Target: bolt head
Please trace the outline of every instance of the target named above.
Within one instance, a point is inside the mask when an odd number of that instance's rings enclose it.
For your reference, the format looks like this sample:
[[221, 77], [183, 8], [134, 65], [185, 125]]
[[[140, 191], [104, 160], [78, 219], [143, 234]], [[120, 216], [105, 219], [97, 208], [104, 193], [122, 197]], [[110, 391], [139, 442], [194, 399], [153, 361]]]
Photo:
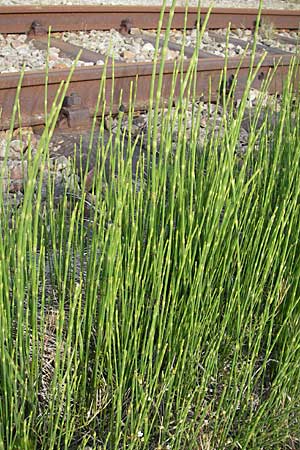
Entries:
[[66, 96], [63, 102], [63, 106], [65, 107], [80, 106], [81, 104], [81, 97], [76, 93], [72, 93], [68, 96]]

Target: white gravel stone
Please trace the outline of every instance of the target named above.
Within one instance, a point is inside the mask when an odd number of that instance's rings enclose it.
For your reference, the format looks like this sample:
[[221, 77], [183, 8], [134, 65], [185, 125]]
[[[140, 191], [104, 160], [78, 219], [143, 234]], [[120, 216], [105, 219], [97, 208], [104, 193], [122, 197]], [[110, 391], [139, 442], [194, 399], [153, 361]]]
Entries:
[[[32, 128], [28, 128], [18, 129], [14, 131], [11, 140], [9, 131], [0, 131], [0, 170], [3, 175], [1, 182], [7, 200], [18, 195], [18, 200], [22, 199], [23, 184], [27, 177], [27, 171], [28, 145], [31, 141], [31, 158], [35, 155], [38, 147], [39, 137], [33, 134]], [[52, 159], [49, 160], [49, 166], [44, 169], [44, 173], [42, 191], [47, 191], [48, 175], [49, 171], [54, 180], [56, 189], [62, 188], [65, 183], [69, 189], [76, 187], [75, 178], [69, 178], [71, 166], [70, 161], [64, 156], [53, 157], [52, 150], [52, 142], [49, 147]], [[2, 168], [5, 160], [5, 167]]]
[[[20, 71], [24, 65], [24, 70], [39, 70], [44, 68], [46, 64], [46, 51], [36, 49], [31, 41], [26, 42], [26, 35], [8, 35], [5, 37], [0, 34], [0, 72], [2, 73]], [[55, 68], [59, 64], [64, 64], [66, 67], [71, 65], [71, 60], [59, 57], [56, 49], [50, 48], [49, 56], [57, 53], [57, 58], [54, 60], [49, 59], [49, 68]]]
[[146, 52], [154, 52], [155, 48], [154, 47], [151, 43], [145, 43], [147, 44], [143, 45], [142, 50]]
[[296, 31], [293, 31], [289, 32], [282, 32], [280, 33], [284, 36], [288, 36], [287, 37], [289, 36], [300, 41], [300, 32]]
[[[33, 70], [32, 71], [45, 69], [47, 58], [47, 51], [37, 49], [32, 41], [26, 41], [27, 37], [25, 34], [18, 35], [12, 34], [4, 36], [0, 34], [0, 73], [20, 72], [24, 66], [25, 71]], [[72, 59], [60, 56], [60, 50], [55, 47], [50, 47], [49, 52], [48, 61], [49, 69], [62, 69], [71, 67], [73, 63]], [[79, 67], [94, 64], [92, 63], [87, 63], [82, 61], [78, 61], [77, 66]]]
[[6, 152], [6, 141], [1, 139], [0, 140], [0, 159], [5, 158]]

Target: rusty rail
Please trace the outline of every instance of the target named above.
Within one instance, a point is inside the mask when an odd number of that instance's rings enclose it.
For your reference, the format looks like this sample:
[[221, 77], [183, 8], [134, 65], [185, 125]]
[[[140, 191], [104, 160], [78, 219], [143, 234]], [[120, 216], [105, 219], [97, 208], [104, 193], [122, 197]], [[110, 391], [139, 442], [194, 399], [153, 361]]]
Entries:
[[[145, 108], [149, 99], [150, 85], [153, 67], [151, 63], [138, 63], [134, 65], [120, 64], [116, 67], [114, 75], [111, 67], [107, 67], [106, 80], [106, 105], [113, 104], [116, 112], [122, 90], [122, 102], [125, 109], [128, 105], [130, 93], [130, 83], [134, 84], [138, 75], [136, 98], [137, 98], [136, 109]], [[44, 124], [45, 73], [25, 73], [20, 96], [20, 107], [23, 126]], [[69, 94], [75, 92], [81, 97], [84, 108], [88, 108], [91, 116], [94, 114], [97, 100], [97, 94], [103, 69], [98, 67], [88, 68], [83, 67], [75, 71], [69, 87]], [[220, 78], [224, 68], [224, 59], [218, 58], [207, 58], [202, 60], [197, 69], [197, 75], [196, 94], [206, 99], [210, 96], [211, 100], [216, 100], [218, 93]], [[19, 74], [11, 75], [5, 74], [1, 76], [0, 89], [0, 102], [2, 108], [1, 129], [8, 128], [13, 107], [19, 78]], [[281, 92], [283, 82], [289, 70], [290, 56], [282, 56], [276, 74], [271, 83], [269, 93]], [[49, 75], [47, 92], [48, 96], [48, 103], [50, 107], [61, 81], [66, 79], [68, 75], [68, 70], [52, 71]], [[264, 61], [252, 86], [259, 89], [263, 81], [274, 68], [275, 58], [269, 55]], [[162, 98], [169, 98], [173, 74], [174, 62], [166, 62], [164, 72], [164, 80], [162, 92]], [[239, 70], [236, 95], [242, 94], [249, 72], [250, 58], [245, 58]], [[230, 84], [240, 64], [240, 57], [229, 58], [227, 66], [227, 83]], [[111, 90], [114, 77], [114, 99], [111, 97]], [[183, 65], [185, 74], [189, 65], [189, 60]], [[175, 96], [179, 93], [179, 82], [176, 87]], [[207, 92], [210, 84], [212, 92]]]
[[[44, 48], [47, 40], [47, 28], [50, 24], [53, 31], [88, 29], [109, 29], [113, 27], [119, 29], [124, 33], [130, 32], [130, 26], [146, 30], [156, 27], [160, 9], [157, 7], [73, 7], [8, 7], [0, 8], [0, 32], [11, 33], [28, 32], [29, 37], [39, 48]], [[110, 64], [106, 71], [106, 105], [113, 105], [114, 110], [118, 109], [121, 92], [123, 107], [127, 108], [129, 101], [131, 83], [135, 84], [138, 77], [135, 108], [145, 108], [149, 99], [150, 84], [154, 65], [150, 63], [115, 63], [114, 73]], [[86, 123], [88, 115], [92, 116], [95, 111], [99, 86], [103, 71], [103, 66], [77, 68], [74, 72], [67, 95], [77, 94], [65, 103], [65, 114], [80, 119], [80, 107], [83, 111], [84, 123]], [[19, 101], [23, 126], [44, 124], [45, 75], [43, 71], [25, 73], [23, 80]], [[199, 61], [197, 69], [196, 94], [205, 98], [216, 99], [225, 62], [223, 58], [199, 52]], [[268, 53], [253, 84], [258, 89], [277, 64], [278, 68], [269, 88], [270, 93], [281, 92], [284, 80], [289, 70], [291, 55], [275, 48], [268, 48]], [[226, 28], [229, 21], [236, 27], [254, 28], [258, 10], [215, 9], [210, 17], [209, 28]], [[0, 129], [8, 129], [20, 74], [0, 74], [0, 107], [2, 111]], [[227, 62], [227, 77], [225, 81], [228, 89], [239, 67], [236, 95], [239, 96], [243, 91], [249, 73], [250, 57], [245, 57], [241, 64], [241, 57], [232, 57]], [[295, 29], [299, 27], [300, 19], [300, 11], [280, 11], [266, 10], [262, 15], [263, 19], [272, 20], [272, 24], [279, 28]], [[47, 87], [48, 105], [50, 109], [60, 83], [68, 77], [68, 70], [50, 70]], [[165, 62], [162, 98], [169, 98], [175, 61]], [[55, 45], [71, 57], [75, 57], [81, 47], [55, 40]], [[185, 8], [176, 8], [172, 27], [181, 29], [184, 23]], [[83, 58], [87, 61], [96, 62], [102, 58], [99, 53], [83, 50]], [[190, 7], [188, 17], [188, 27], [194, 28], [198, 10]], [[193, 53], [193, 48], [186, 47], [184, 54], [189, 58]], [[184, 63], [183, 72], [188, 72], [189, 60]], [[170, 49], [178, 48], [171, 40], [168, 44]], [[180, 85], [178, 81], [175, 92], [175, 96], [179, 93]], [[111, 99], [112, 83], [114, 83], [114, 97]], [[154, 40], [147, 33], [144, 39]], [[253, 65], [255, 66], [260, 62], [258, 57]], [[203, 8], [202, 13], [206, 13], [207, 9]], [[68, 114], [68, 107], [72, 108]], [[76, 99], [77, 104], [73, 105]]]
[[[29, 6], [8, 6], [0, 8], [0, 33], [23, 33], [27, 32], [33, 21], [37, 21], [47, 28], [51, 25], [52, 31], [99, 30], [108, 30], [119, 27], [122, 20], [129, 20], [133, 27], [142, 28], [146, 30], [157, 28], [161, 8], [157, 6], [148, 7], [136, 6], [51, 6], [47, 7]], [[257, 17], [258, 10], [245, 8], [214, 8], [207, 24], [208, 29], [226, 28], [230, 22], [232, 28], [245, 28], [254, 29]], [[299, 30], [300, 21], [300, 10], [262, 10], [261, 20], [272, 23], [275, 28]], [[175, 29], [184, 27], [185, 8], [179, 6], [175, 11], [172, 25]], [[198, 9], [191, 6], [188, 10], [187, 23], [187, 29], [194, 28], [198, 15]], [[201, 8], [201, 18], [205, 18], [209, 8]], [[168, 13], [171, 8], [166, 8], [166, 12], [163, 27], [166, 27]]]

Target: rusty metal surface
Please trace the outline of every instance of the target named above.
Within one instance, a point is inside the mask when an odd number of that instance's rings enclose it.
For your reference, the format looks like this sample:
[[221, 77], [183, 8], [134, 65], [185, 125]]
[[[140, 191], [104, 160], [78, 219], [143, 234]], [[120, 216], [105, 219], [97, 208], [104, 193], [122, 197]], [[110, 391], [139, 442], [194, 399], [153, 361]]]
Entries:
[[82, 99], [78, 93], [73, 92], [65, 97], [63, 103], [56, 126], [59, 129], [71, 129], [73, 130], [91, 127], [92, 123], [88, 107], [83, 105]]
[[[148, 7], [136, 6], [55, 6], [44, 7], [34, 6], [7, 6], [0, 8], [0, 33], [23, 33], [28, 31], [33, 21], [38, 21], [43, 27], [47, 28], [51, 25], [53, 31], [92, 30], [108, 30], [112, 28], [119, 29], [122, 21], [128, 19], [133, 27], [148, 29], [156, 29], [161, 10], [159, 6]], [[211, 14], [208, 24], [208, 29], [226, 28], [230, 21], [232, 29], [242, 27], [251, 28], [255, 26], [258, 10], [254, 9], [214, 8]], [[262, 15], [262, 20], [271, 23], [277, 28], [298, 29], [300, 22], [300, 10], [263, 10]], [[172, 24], [173, 28], [183, 28], [186, 8], [178, 7], [175, 12]], [[194, 28], [198, 15], [197, 8], [190, 7], [187, 19], [187, 28]], [[209, 8], [201, 8], [201, 15], [202, 19], [207, 13]], [[164, 15], [163, 27], [167, 25], [168, 15]], [[168, 14], [170, 8], [165, 9]]]
[[[119, 64], [113, 73], [112, 67], [107, 67], [105, 95], [106, 105], [112, 105], [113, 112], [117, 110], [121, 93], [122, 93], [122, 102], [125, 111], [129, 103], [131, 84], [135, 85], [137, 75], [136, 107], [145, 107], [149, 101], [150, 85], [153, 67], [152, 63], [138, 63], [134, 65]], [[19, 100], [23, 126], [44, 124], [45, 76], [44, 72], [25, 73]], [[88, 67], [75, 70], [69, 88], [68, 95], [75, 93], [81, 97], [82, 107], [88, 109], [90, 116], [94, 114], [100, 82], [103, 70], [100, 66], [92, 68]], [[197, 73], [196, 93], [205, 99], [209, 97], [213, 100], [217, 98], [220, 78], [222, 72], [224, 68], [224, 59], [218, 58], [207, 58], [198, 62]], [[1, 128], [5, 130], [9, 125], [19, 78], [19, 74], [11, 75], [6, 74], [1, 76], [0, 89], [0, 104], [2, 108]], [[249, 72], [250, 58], [245, 58], [241, 64], [239, 56], [228, 60], [227, 65], [227, 80], [231, 80], [240, 65], [237, 87], [237, 95], [242, 94]], [[61, 82], [68, 77], [68, 70], [60, 70], [49, 73], [47, 92], [49, 110]], [[285, 55], [280, 58], [280, 64], [270, 86], [270, 93], [281, 92], [283, 82], [289, 70], [290, 57]], [[254, 82], [253, 87], [259, 88], [269, 72], [273, 69], [278, 58], [267, 55]], [[162, 98], [169, 99], [174, 67], [174, 62], [166, 62], [164, 70], [164, 76], [162, 90]], [[180, 87], [179, 79], [175, 91], [175, 97], [179, 95]], [[189, 61], [184, 64], [184, 73], [188, 71]], [[112, 85], [114, 85], [113, 98], [111, 97]], [[100, 106], [99, 114], [104, 109]], [[211, 93], [207, 92], [211, 85]]]

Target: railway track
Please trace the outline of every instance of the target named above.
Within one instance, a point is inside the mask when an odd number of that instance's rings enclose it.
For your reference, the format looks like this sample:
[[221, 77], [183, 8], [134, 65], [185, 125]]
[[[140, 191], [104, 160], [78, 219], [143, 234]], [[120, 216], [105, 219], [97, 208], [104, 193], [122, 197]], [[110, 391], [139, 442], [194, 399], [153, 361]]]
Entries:
[[[159, 7], [83, 7], [57, 6], [53, 7], [0, 7], [0, 31], [3, 35], [12, 34], [27, 34], [27, 39], [37, 48], [43, 50], [47, 49], [48, 30], [50, 26], [55, 37], [51, 39], [51, 45], [72, 61], [82, 49], [81, 60], [87, 65], [75, 69], [69, 87], [64, 107], [64, 126], [71, 128], [87, 127], [91, 118], [95, 113], [99, 83], [102, 77], [105, 55], [74, 44], [65, 40], [57, 33], [66, 32], [97, 30], [105, 31], [113, 28], [131, 40], [140, 39], [147, 43], [154, 44], [156, 37], [154, 30], [159, 20], [160, 11]], [[278, 66], [269, 88], [270, 93], [280, 93], [293, 56], [294, 55], [283, 46], [289, 44], [297, 49], [297, 39], [278, 33], [278, 30], [293, 30], [296, 36], [300, 25], [300, 11], [264, 10], [261, 15], [261, 23], [270, 27], [274, 33], [273, 41], [282, 42], [282, 47], [262, 44], [257, 45], [258, 54], [254, 61], [254, 67], [259, 63], [261, 52], [266, 51], [266, 56], [253, 83], [253, 88], [258, 89], [271, 72]], [[122, 105], [126, 111], [130, 98], [130, 86], [138, 76], [136, 95], [136, 109], [145, 108], [149, 98], [150, 82], [153, 70], [153, 60], [143, 62], [116, 59], [113, 69], [110, 58], [106, 73], [105, 103], [117, 111], [122, 91]], [[27, 71], [23, 78], [19, 101], [22, 120], [22, 126], [42, 125], [45, 121], [45, 71]], [[215, 30], [225, 29], [230, 25], [232, 30], [255, 29], [258, 11], [247, 9], [214, 9], [210, 15], [207, 25], [209, 37], [221, 45], [225, 45], [226, 35]], [[204, 49], [199, 52], [199, 63], [197, 69], [196, 93], [203, 98], [214, 100], [218, 96], [221, 75], [224, 69], [225, 58]], [[20, 72], [0, 73], [0, 103], [2, 111], [0, 128], [4, 130], [9, 128], [18, 85], [20, 77]], [[250, 55], [243, 56], [237, 55], [228, 58], [226, 84], [229, 89], [236, 72], [239, 71], [236, 90], [237, 97], [243, 92], [251, 61]], [[49, 71], [47, 90], [48, 108], [50, 108], [61, 82], [67, 78], [69, 71], [67, 67]], [[170, 95], [175, 59], [165, 61], [162, 97], [167, 99]], [[172, 29], [182, 30], [185, 23], [185, 8], [176, 8], [172, 22]], [[186, 29], [191, 33], [197, 21], [198, 13], [196, 8], [190, 8], [186, 20]], [[231, 35], [229, 42], [233, 48], [238, 47], [244, 49], [247, 45], [247, 40]], [[187, 72], [194, 49], [192, 45], [187, 45], [184, 51], [186, 60], [182, 71]], [[172, 39], [172, 33], [167, 47], [174, 54], [179, 51], [181, 46]], [[162, 30], [167, 26], [168, 8], [163, 21]], [[201, 12], [201, 21], [205, 18], [208, 10], [204, 8]], [[163, 46], [163, 36], [159, 42]], [[251, 36], [248, 42], [251, 49]], [[101, 106], [98, 113], [102, 114]]]

